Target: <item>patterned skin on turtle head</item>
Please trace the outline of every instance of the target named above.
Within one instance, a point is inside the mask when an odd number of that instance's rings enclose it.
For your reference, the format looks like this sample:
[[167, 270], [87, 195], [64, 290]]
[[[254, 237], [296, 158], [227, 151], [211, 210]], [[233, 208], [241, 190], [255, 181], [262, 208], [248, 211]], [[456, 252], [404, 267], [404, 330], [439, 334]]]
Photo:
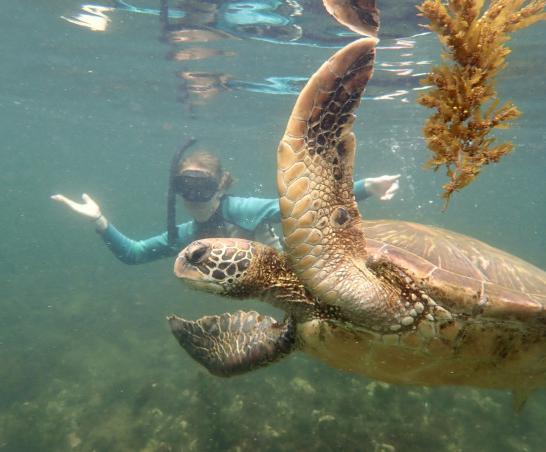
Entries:
[[246, 240], [226, 239], [203, 239], [192, 243], [182, 250], [175, 261], [174, 270], [175, 275], [190, 285], [205, 291], [226, 295], [235, 296], [236, 289], [241, 286], [245, 276], [257, 251], [257, 247], [251, 242]]
[[174, 266], [175, 275], [193, 288], [238, 299], [252, 298], [260, 299], [288, 312], [314, 312], [317, 307], [314, 299], [307, 291], [289, 266], [286, 255], [266, 245], [243, 239], [219, 238], [209, 238], [193, 242], [179, 253]]

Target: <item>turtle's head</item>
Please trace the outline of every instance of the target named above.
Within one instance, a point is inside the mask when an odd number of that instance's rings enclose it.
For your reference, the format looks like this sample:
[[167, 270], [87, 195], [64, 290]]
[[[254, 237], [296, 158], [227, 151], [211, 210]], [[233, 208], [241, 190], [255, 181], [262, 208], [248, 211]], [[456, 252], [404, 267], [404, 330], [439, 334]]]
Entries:
[[257, 295], [259, 288], [254, 279], [256, 263], [265, 247], [257, 243], [242, 239], [220, 238], [208, 238], [193, 242], [180, 252], [174, 264], [174, 274], [193, 288], [223, 295], [243, 298]]

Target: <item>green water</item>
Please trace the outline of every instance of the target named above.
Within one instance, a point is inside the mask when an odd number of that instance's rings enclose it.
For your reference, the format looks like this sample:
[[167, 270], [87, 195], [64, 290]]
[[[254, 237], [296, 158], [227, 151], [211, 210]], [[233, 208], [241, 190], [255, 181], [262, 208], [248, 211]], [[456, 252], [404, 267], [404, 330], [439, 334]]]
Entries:
[[[187, 63], [167, 60], [168, 45], [159, 41], [158, 17], [114, 11], [107, 32], [92, 32], [59, 19], [79, 13], [80, 3], [67, 0], [3, 2], [0, 18], [1, 147], [0, 338], [0, 451], [158, 451], [337, 450], [396, 451], [429, 450], [464, 451], [544, 451], [546, 391], [535, 392], [520, 415], [513, 413], [510, 393], [462, 388], [396, 387], [345, 374], [298, 353], [271, 367], [229, 380], [211, 376], [183, 352], [169, 332], [165, 316], [174, 312], [189, 318], [246, 308], [279, 314], [258, 302], [237, 302], [193, 292], [174, 279], [171, 259], [140, 266], [125, 266], [113, 257], [89, 224], [48, 199], [57, 191], [75, 197], [86, 191], [99, 201], [106, 216], [127, 235], [140, 239], [164, 231], [166, 179], [171, 154], [186, 137], [195, 136], [202, 147], [215, 150], [235, 177], [234, 194], [274, 197], [275, 149], [296, 97], [229, 90], [208, 101], [177, 101], [181, 84], [175, 73], [180, 70], [223, 72], [238, 80], [257, 81], [272, 75], [307, 77], [332, 53], [332, 49], [289, 46], [246, 39], [217, 41], [203, 45], [235, 53]], [[365, 217], [405, 219], [438, 225], [469, 234], [546, 268], [546, 140], [545, 23], [515, 35], [509, 65], [499, 81], [499, 91], [525, 112], [515, 126], [502, 134], [517, 143], [516, 151], [497, 166], [487, 168], [475, 183], [456, 196], [447, 212], [442, 212], [438, 195], [444, 175], [421, 171], [428, 156], [419, 132], [426, 112], [415, 104], [415, 92], [390, 101], [364, 100], [355, 127], [360, 144], [356, 167], [358, 176], [402, 173], [401, 192], [390, 202], [369, 201], [361, 207]], [[436, 60], [438, 48], [432, 36], [417, 38], [410, 60]], [[370, 87], [370, 97], [396, 90], [396, 80], [378, 72]], [[404, 59], [401, 52], [378, 51], [379, 62]]]

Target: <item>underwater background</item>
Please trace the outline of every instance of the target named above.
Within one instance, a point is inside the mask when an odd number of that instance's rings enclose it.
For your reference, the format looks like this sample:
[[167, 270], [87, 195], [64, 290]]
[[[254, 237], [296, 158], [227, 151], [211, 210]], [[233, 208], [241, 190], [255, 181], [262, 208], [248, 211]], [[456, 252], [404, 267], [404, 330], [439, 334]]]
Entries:
[[[165, 41], [158, 15], [159, 1], [107, 2], [92, 8], [71, 0], [2, 2], [0, 86], [1, 168], [0, 212], [0, 451], [196, 451], [359, 450], [387, 452], [421, 450], [469, 451], [545, 451], [546, 390], [533, 393], [521, 414], [513, 412], [510, 392], [466, 388], [427, 388], [394, 386], [341, 372], [298, 352], [268, 368], [226, 380], [208, 374], [177, 345], [164, 318], [173, 312], [190, 319], [244, 308], [280, 316], [273, 308], [254, 301], [234, 301], [189, 290], [172, 276], [172, 258], [136, 267], [122, 264], [108, 251], [89, 223], [48, 198], [58, 191], [75, 198], [85, 192], [96, 198], [108, 219], [131, 238], [145, 238], [164, 231], [168, 170], [172, 154], [191, 135], [201, 147], [214, 151], [237, 180], [231, 193], [241, 196], [275, 197], [275, 150], [302, 83], [337, 49], [354, 38], [328, 17], [319, 1], [183, 2], [171, 11], [172, 23], [201, 25], [211, 34], [177, 43]], [[500, 98], [513, 100], [524, 114], [512, 127], [495, 135], [515, 142], [515, 151], [498, 164], [486, 168], [473, 184], [455, 195], [445, 213], [439, 196], [445, 175], [421, 169], [429, 156], [420, 131], [428, 111], [416, 104], [420, 76], [440, 57], [436, 36], [422, 32], [411, 0], [381, 6], [383, 27], [376, 69], [354, 127], [359, 142], [355, 177], [402, 173], [400, 193], [391, 201], [368, 200], [360, 206], [364, 218], [403, 219], [441, 226], [473, 236], [546, 269], [546, 71], [544, 22], [516, 33], [509, 45], [513, 51], [498, 84]]]

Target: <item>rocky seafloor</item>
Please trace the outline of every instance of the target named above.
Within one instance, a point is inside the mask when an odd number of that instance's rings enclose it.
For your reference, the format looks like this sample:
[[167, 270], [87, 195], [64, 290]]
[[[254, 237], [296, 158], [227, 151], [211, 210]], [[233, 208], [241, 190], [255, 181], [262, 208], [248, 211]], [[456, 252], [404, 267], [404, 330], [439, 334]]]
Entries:
[[86, 323], [84, 313], [91, 309], [91, 298], [66, 307], [55, 318], [55, 324], [42, 323], [42, 330], [35, 328], [36, 335], [5, 342], [0, 394], [0, 452], [53, 451], [285, 451], [299, 450], [322, 451], [337, 450], [394, 451], [429, 450], [462, 451], [535, 451], [543, 448], [546, 437], [543, 426], [546, 402], [544, 390], [534, 394], [521, 414], [513, 412], [510, 393], [462, 388], [427, 388], [394, 386], [339, 372], [300, 353], [267, 368], [239, 377], [224, 379], [210, 375], [180, 349], [160, 318], [151, 321], [150, 312], [164, 308], [136, 305], [95, 305], [94, 317], [103, 321]]

